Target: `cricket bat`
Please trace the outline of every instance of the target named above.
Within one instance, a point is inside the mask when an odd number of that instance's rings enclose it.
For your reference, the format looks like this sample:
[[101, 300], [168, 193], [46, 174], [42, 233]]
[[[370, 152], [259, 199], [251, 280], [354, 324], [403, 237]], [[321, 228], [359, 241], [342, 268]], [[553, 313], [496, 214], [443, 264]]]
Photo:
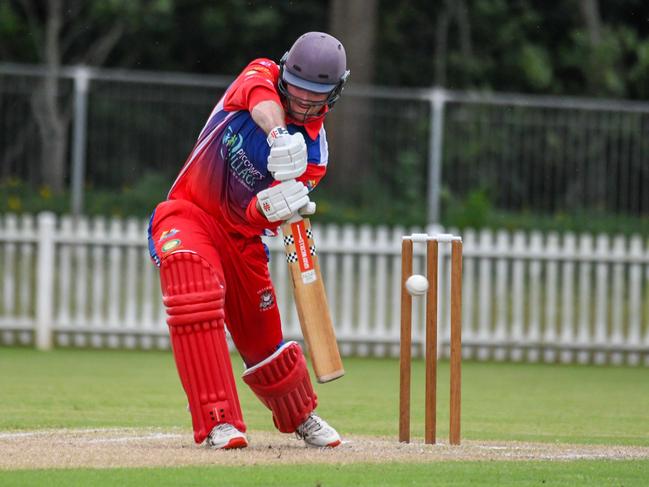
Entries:
[[295, 302], [302, 331], [311, 360], [318, 383], [326, 383], [344, 375], [344, 370], [339, 352], [325, 290], [321, 275], [316, 249], [309, 219], [296, 215], [282, 225], [286, 256], [292, 280]]

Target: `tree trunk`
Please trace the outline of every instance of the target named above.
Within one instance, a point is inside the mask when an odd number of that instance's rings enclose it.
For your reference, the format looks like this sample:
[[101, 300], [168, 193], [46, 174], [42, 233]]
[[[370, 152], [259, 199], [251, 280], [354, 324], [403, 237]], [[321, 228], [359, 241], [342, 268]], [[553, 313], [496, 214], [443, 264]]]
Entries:
[[446, 86], [447, 80], [447, 67], [448, 53], [449, 33], [451, 21], [455, 20], [457, 24], [460, 48], [462, 54], [465, 59], [470, 59], [473, 55], [471, 35], [471, 29], [468, 14], [468, 10], [464, 0], [446, 0], [443, 5], [436, 22], [435, 40], [435, 56], [434, 85], [441, 87]]
[[[367, 182], [371, 174], [372, 157], [371, 144], [372, 110], [370, 98], [348, 97], [343, 96], [332, 113], [328, 116], [327, 129], [332, 164], [329, 168], [328, 186], [348, 193], [366, 186], [357, 182]], [[369, 84], [373, 83], [374, 65], [374, 50], [376, 34], [377, 12], [378, 0], [354, 1], [332, 0], [330, 10], [330, 33], [339, 39], [345, 47], [348, 67], [351, 71], [350, 86]]]
[[468, 9], [464, 0], [456, 0], [454, 4], [455, 6], [455, 13], [458, 26], [460, 41], [461, 52], [465, 58], [472, 58], [473, 54], [472, 44], [471, 27], [469, 19]]
[[597, 0], [580, 0], [579, 2], [581, 14], [588, 32], [590, 44], [596, 46], [601, 42], [601, 21], [598, 4]]
[[435, 57], [434, 61], [435, 65], [434, 76], [434, 86], [443, 87], [446, 85], [446, 70], [447, 52], [449, 20], [448, 2], [445, 2], [444, 6], [438, 17], [436, 24], [435, 36], [436, 40], [435, 49]]
[[605, 60], [601, 58], [598, 51], [602, 38], [602, 29], [598, 3], [597, 0], [579, 0], [580, 11], [584, 25], [587, 31], [590, 47], [585, 75], [586, 76], [590, 94], [595, 95], [600, 95], [606, 92], [606, 83], [605, 78], [608, 67]]
[[38, 125], [41, 142], [41, 164], [43, 183], [49, 186], [53, 192], [58, 193], [63, 192], [66, 172], [67, 138], [67, 123], [62, 113], [59, 105], [60, 87], [59, 75], [61, 64], [61, 56], [59, 38], [63, 20], [62, 0], [52, 0], [47, 3], [47, 18], [45, 36], [44, 56], [47, 69], [46, 75], [40, 89], [34, 93], [32, 100], [33, 109]]
[[[587, 29], [590, 48], [588, 56], [587, 70], [585, 73], [590, 94], [595, 95], [599, 95], [606, 92], [606, 83], [605, 78], [608, 67], [600, 57], [598, 51], [602, 35], [601, 21], [598, 4], [598, 0], [579, 0], [579, 6], [585, 28]], [[590, 171], [594, 176], [593, 181], [599, 181], [594, 186], [593, 192], [596, 206], [601, 209], [606, 209], [606, 183], [607, 179], [606, 174], [606, 164], [604, 160], [600, 160], [596, 162], [594, 160]]]

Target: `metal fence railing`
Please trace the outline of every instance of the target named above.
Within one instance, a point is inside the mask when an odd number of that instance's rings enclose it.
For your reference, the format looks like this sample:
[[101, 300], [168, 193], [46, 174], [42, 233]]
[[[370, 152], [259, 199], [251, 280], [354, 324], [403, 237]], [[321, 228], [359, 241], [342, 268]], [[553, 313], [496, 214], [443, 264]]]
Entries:
[[[327, 128], [330, 138], [331, 159], [327, 185], [337, 198], [375, 206], [382, 198], [410, 209], [427, 201], [428, 222], [437, 222], [441, 213], [476, 192], [483, 192], [496, 209], [553, 214], [580, 211], [641, 216], [649, 213], [649, 143], [649, 103], [591, 99], [462, 92], [439, 89], [406, 89], [351, 86], [331, 115]], [[148, 171], [168, 174], [171, 181], [189, 153], [200, 127], [232, 78], [226, 77], [81, 68], [62, 68], [59, 103], [69, 123], [67, 132], [70, 164], [69, 178], [79, 207], [83, 180], [93, 187], [120, 187], [131, 184]], [[39, 126], [31, 110], [46, 70], [42, 67], [0, 63], [0, 179], [13, 176], [28, 180], [38, 172], [41, 153]]]
[[[539, 362], [649, 365], [649, 241], [641, 237], [542, 234], [517, 232], [466, 231], [462, 236], [464, 241], [462, 333], [466, 358]], [[37, 217], [6, 215], [0, 219], [0, 343], [35, 344], [42, 349], [51, 346], [136, 347], [169, 347], [156, 267], [149, 261], [144, 220], [57, 218], [46, 212]], [[321, 267], [338, 340], [344, 355], [392, 356], [399, 353], [401, 236], [422, 229], [325, 225], [313, 226]], [[271, 270], [286, 339], [301, 339], [281, 238], [267, 238], [271, 254]], [[440, 324], [439, 351], [448, 357], [449, 328], [448, 249], [441, 247]], [[418, 356], [423, 352], [424, 301], [418, 299], [413, 311], [413, 345]], [[414, 273], [424, 272], [424, 248], [415, 248]]]

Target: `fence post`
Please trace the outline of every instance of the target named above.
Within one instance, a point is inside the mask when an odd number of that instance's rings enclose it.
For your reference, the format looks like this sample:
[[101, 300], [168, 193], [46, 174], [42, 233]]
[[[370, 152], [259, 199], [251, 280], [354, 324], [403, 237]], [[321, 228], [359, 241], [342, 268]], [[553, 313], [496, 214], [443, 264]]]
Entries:
[[36, 316], [35, 345], [38, 350], [49, 350], [52, 346], [53, 304], [54, 260], [55, 243], [54, 234], [56, 227], [56, 219], [54, 214], [50, 212], [43, 212], [38, 215], [37, 242], [36, 295]]
[[83, 190], [85, 175], [86, 140], [87, 130], [87, 111], [88, 89], [90, 77], [90, 68], [83, 66], [77, 66], [74, 71], [74, 112], [72, 146], [71, 194], [72, 195], [71, 208], [72, 213], [76, 218], [81, 214], [83, 207]]
[[446, 95], [444, 90], [440, 88], [433, 88], [430, 94], [431, 114], [429, 142], [428, 194], [427, 223], [432, 224], [440, 224], [440, 194], [442, 171], [442, 151], [443, 137], [444, 115], [444, 107], [446, 100]]

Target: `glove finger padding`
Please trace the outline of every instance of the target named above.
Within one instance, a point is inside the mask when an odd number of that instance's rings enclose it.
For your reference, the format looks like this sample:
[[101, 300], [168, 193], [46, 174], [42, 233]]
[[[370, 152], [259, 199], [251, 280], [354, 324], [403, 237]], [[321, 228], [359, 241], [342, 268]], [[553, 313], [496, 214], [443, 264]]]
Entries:
[[287, 219], [292, 214], [309, 203], [308, 190], [303, 183], [293, 180], [285, 181], [277, 185], [259, 192], [258, 197], [259, 206], [263, 214], [270, 222], [274, 222]]
[[307, 166], [307, 150], [305, 141], [303, 135], [298, 132], [291, 135], [284, 133], [272, 139], [272, 143], [269, 155], [267, 159], [267, 170], [272, 173], [275, 179], [282, 181], [295, 178], [303, 174]]
[[307, 216], [315, 214], [316, 210], [316, 203], [311, 201], [309, 201], [304, 207], [300, 208], [299, 213], [300, 215]]
[[301, 185], [303, 189], [293, 194], [286, 195], [285, 203], [287, 207], [289, 214], [281, 218], [286, 219], [292, 214], [296, 212], [301, 208], [308, 204], [310, 200], [308, 196], [308, 190], [302, 185]]
[[302, 184], [299, 185], [302, 187], [298, 187], [295, 191], [285, 195], [286, 200], [288, 204], [291, 208], [298, 209], [307, 204], [309, 200], [308, 195], [308, 191], [306, 187]]

